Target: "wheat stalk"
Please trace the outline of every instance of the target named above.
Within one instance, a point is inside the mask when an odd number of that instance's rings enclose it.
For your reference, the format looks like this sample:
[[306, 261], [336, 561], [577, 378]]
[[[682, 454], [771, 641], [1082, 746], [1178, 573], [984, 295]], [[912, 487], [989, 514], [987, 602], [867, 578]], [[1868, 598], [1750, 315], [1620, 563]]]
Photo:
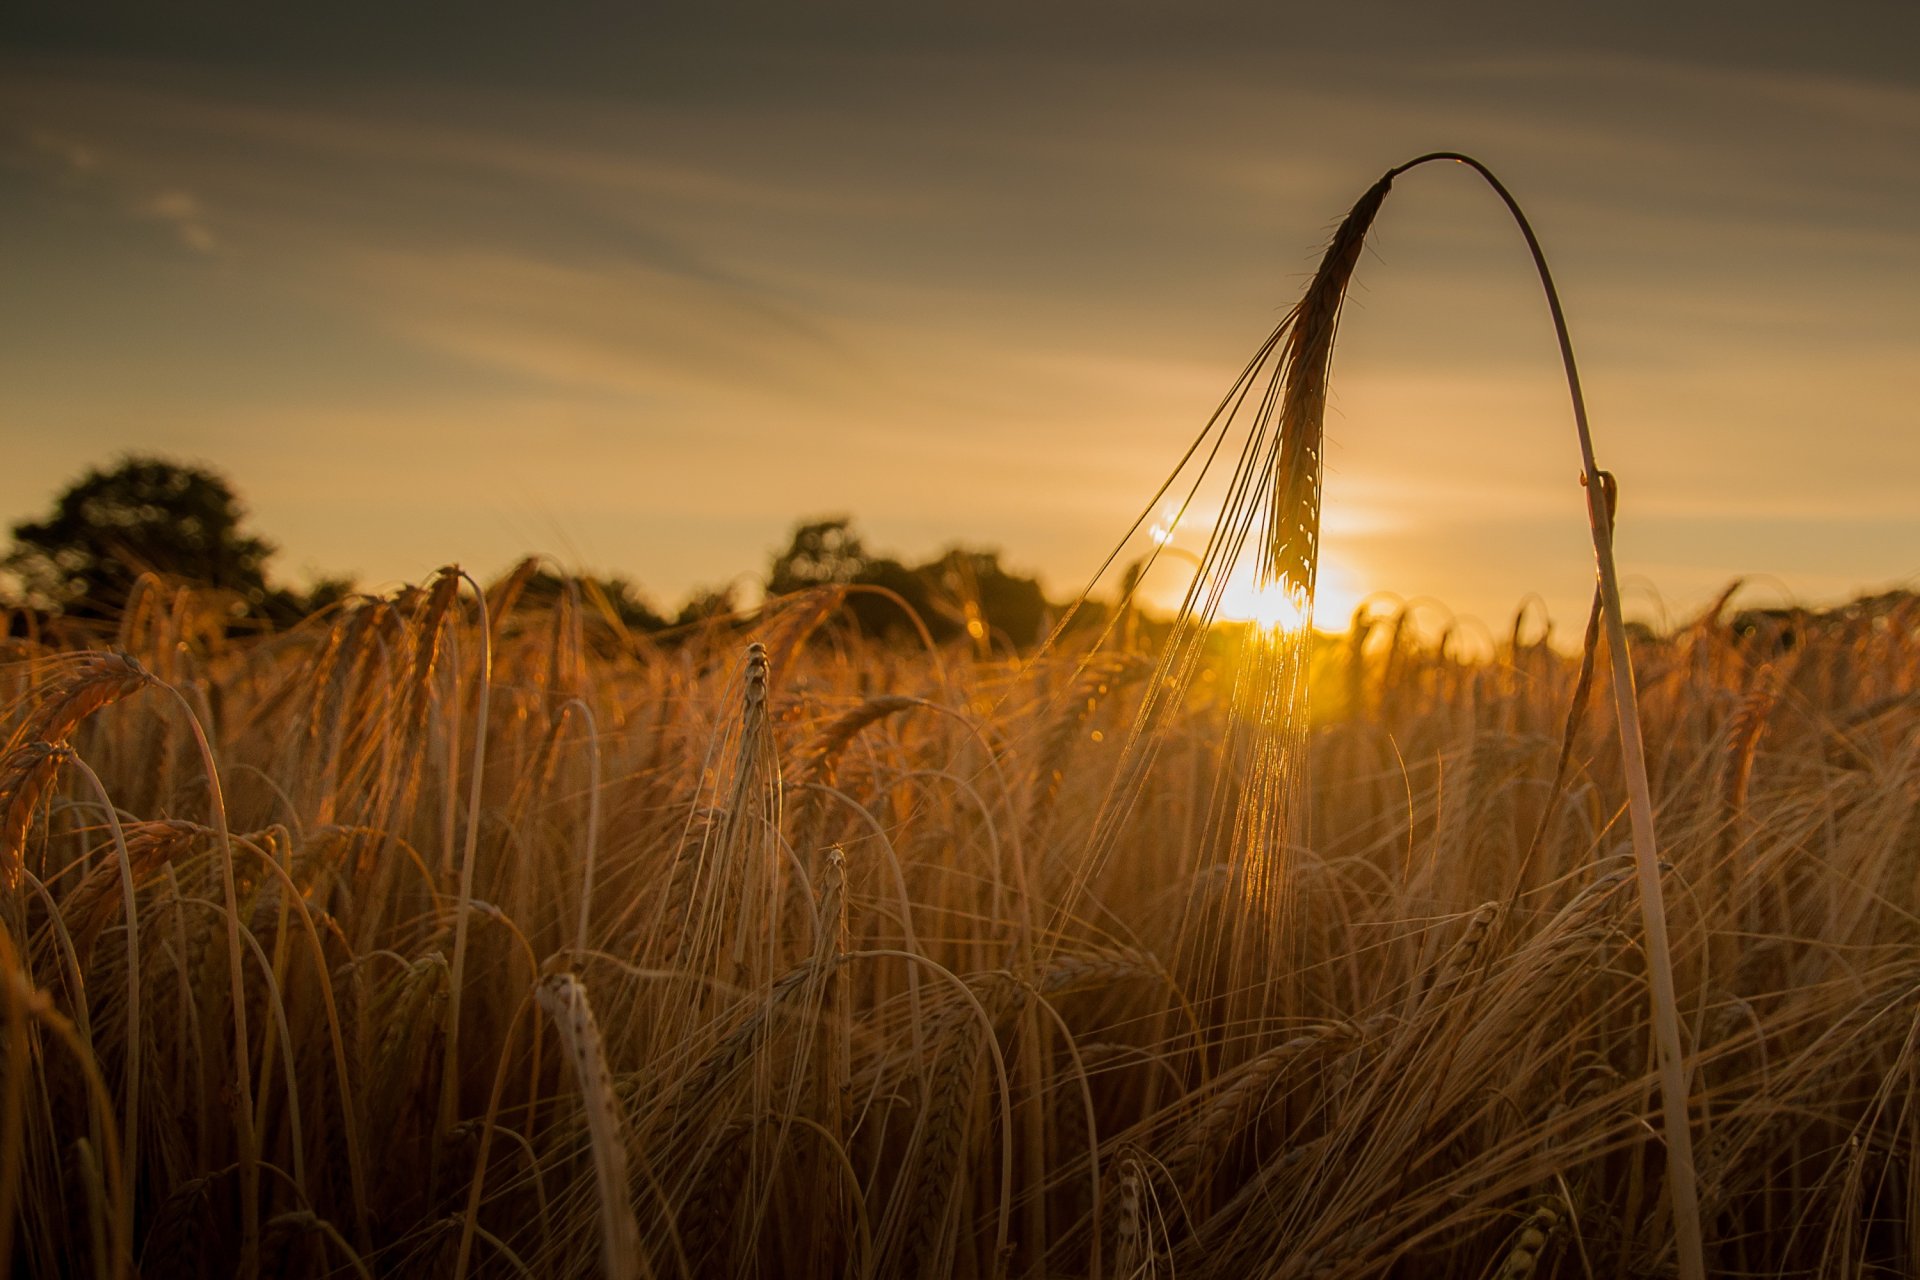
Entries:
[[648, 1272], [640, 1248], [639, 1230], [628, 1195], [627, 1152], [617, 1097], [611, 1081], [602, 1038], [584, 985], [571, 973], [548, 976], [537, 989], [537, 1000], [555, 1021], [579, 1086], [588, 1127], [600, 1204], [602, 1273], [611, 1280], [631, 1280]]

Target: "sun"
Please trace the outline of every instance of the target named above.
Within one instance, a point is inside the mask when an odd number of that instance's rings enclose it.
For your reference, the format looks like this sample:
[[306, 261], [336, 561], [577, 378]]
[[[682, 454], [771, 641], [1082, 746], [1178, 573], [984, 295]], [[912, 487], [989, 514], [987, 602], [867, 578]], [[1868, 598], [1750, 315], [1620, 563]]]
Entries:
[[1307, 619], [1305, 594], [1282, 583], [1259, 583], [1249, 574], [1237, 574], [1222, 593], [1218, 615], [1222, 620], [1253, 623], [1263, 628], [1276, 631], [1295, 631], [1301, 629]]
[[[1300, 630], [1306, 620], [1306, 603], [1299, 593], [1280, 583], [1260, 584], [1249, 566], [1239, 568], [1222, 593], [1218, 616], [1225, 621], [1250, 622], [1275, 631]], [[1312, 614], [1318, 630], [1342, 630], [1362, 596], [1355, 576], [1345, 565], [1322, 557], [1318, 572]]]
[[[1215, 617], [1222, 622], [1253, 623], [1275, 633], [1301, 630], [1309, 612], [1301, 595], [1279, 584], [1259, 584], [1256, 551], [1246, 546], [1221, 589]], [[1146, 533], [1152, 545], [1151, 560], [1170, 565], [1182, 561], [1191, 569], [1168, 568], [1154, 588], [1141, 597], [1176, 610], [1187, 583], [1173, 584], [1182, 574], [1189, 581], [1194, 570], [1205, 572], [1198, 599], [1208, 599], [1216, 584], [1213, 572], [1202, 570], [1203, 557], [1182, 545], [1189, 521], [1183, 508], [1169, 503], [1158, 511]], [[1328, 556], [1325, 545], [1321, 547], [1311, 616], [1320, 630], [1343, 630], [1366, 592], [1349, 564], [1337, 556]], [[1199, 531], [1204, 540], [1207, 522], [1202, 516]]]

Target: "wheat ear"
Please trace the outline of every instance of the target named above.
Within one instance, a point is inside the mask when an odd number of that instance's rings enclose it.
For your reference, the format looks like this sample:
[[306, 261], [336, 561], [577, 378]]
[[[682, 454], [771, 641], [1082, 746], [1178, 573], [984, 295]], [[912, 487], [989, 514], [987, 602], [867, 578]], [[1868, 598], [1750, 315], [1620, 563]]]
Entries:
[[638, 1227], [628, 1195], [627, 1150], [602, 1038], [584, 985], [570, 972], [550, 976], [538, 987], [537, 1000], [555, 1021], [581, 1090], [601, 1205], [602, 1273], [610, 1280], [635, 1280], [645, 1267], [640, 1255]]

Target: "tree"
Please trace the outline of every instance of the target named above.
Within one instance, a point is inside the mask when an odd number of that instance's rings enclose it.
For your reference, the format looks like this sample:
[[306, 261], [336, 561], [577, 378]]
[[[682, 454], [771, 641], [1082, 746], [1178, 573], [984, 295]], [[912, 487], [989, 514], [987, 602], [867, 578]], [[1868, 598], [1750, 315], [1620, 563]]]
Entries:
[[668, 627], [668, 620], [651, 606], [636, 586], [622, 576], [600, 577], [583, 574], [565, 578], [546, 570], [539, 570], [525, 582], [520, 599], [524, 604], [554, 607], [562, 596], [573, 590], [588, 611], [631, 632], [652, 633]]
[[697, 589], [672, 621], [672, 627], [681, 628], [731, 617], [740, 611], [735, 588], [732, 584], [721, 587]]
[[260, 612], [272, 598], [263, 568], [275, 547], [241, 528], [246, 511], [226, 480], [213, 471], [156, 457], [129, 455], [110, 470], [91, 469], [59, 496], [50, 515], [13, 526], [16, 545], [2, 563], [21, 580], [29, 604], [82, 617], [111, 618], [123, 610], [138, 577], [149, 572], [234, 593], [244, 612]]
[[[1000, 562], [999, 553], [954, 547], [920, 571], [944, 588], [938, 603], [945, 604], [956, 626], [977, 641], [985, 642], [988, 631], [998, 630], [1020, 649], [1044, 641], [1051, 622], [1051, 609], [1037, 580], [1009, 572]], [[975, 633], [976, 625], [987, 630]]]
[[861, 580], [870, 563], [861, 538], [853, 532], [851, 519], [843, 515], [800, 524], [795, 529], [788, 548], [773, 559], [767, 587], [768, 595], [781, 595], [824, 585], [847, 584]]
[[891, 557], [869, 553], [847, 517], [835, 516], [798, 524], [787, 548], [772, 559], [767, 586], [770, 597], [826, 585], [880, 588], [887, 594], [856, 592], [846, 601], [845, 612], [866, 634], [911, 634], [911, 625], [901, 606], [912, 611], [937, 641], [964, 635], [984, 646], [996, 631], [1020, 648], [1043, 638], [1052, 612], [1037, 581], [1007, 571], [996, 552], [952, 547], [922, 565], [909, 566]]

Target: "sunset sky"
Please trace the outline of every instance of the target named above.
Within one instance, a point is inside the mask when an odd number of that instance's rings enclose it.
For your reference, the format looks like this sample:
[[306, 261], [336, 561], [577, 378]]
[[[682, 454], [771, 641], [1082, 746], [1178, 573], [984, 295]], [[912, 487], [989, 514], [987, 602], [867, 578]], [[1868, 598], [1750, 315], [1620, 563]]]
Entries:
[[[534, 6], [490, 2], [431, 6], [131, 6], [114, 22], [54, 3], [10, 6], [0, 26], [0, 521], [30, 517], [83, 468], [142, 450], [213, 464], [233, 478], [286, 578], [353, 573], [367, 586], [416, 579], [453, 559], [486, 576], [530, 551], [637, 581], [660, 604], [763, 567], [799, 517], [851, 512], [874, 546], [919, 558], [954, 540], [990, 546], [1070, 595], [1112, 547], [1307, 277], [1337, 217], [1387, 167], [1429, 149], [1469, 150], [1495, 168], [1530, 212], [1556, 269], [1585, 376], [1601, 461], [1621, 478], [1621, 566], [1638, 610], [1691, 608], [1737, 574], [1755, 579], [1754, 599], [1827, 601], [1920, 578], [1920, 4], [1788, 4], [1061, 3]], [[1458, 166], [1404, 177], [1381, 214], [1343, 319], [1329, 422], [1325, 581], [1336, 599], [1370, 588], [1435, 598], [1500, 628], [1529, 590], [1577, 629], [1592, 577], [1574, 447], [1552, 334], [1521, 243], [1494, 199]]]

